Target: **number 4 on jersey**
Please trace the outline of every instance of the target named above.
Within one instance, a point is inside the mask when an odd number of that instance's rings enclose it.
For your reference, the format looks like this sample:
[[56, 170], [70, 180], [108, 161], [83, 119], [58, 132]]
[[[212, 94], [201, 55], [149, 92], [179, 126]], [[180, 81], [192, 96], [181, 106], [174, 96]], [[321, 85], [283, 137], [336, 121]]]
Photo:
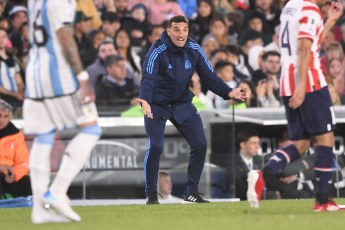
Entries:
[[288, 23], [290, 22], [287, 22], [284, 29], [282, 33], [281, 40], [281, 47], [283, 48], [287, 48], [289, 53], [289, 56], [291, 56], [291, 49], [289, 41], [289, 34]]

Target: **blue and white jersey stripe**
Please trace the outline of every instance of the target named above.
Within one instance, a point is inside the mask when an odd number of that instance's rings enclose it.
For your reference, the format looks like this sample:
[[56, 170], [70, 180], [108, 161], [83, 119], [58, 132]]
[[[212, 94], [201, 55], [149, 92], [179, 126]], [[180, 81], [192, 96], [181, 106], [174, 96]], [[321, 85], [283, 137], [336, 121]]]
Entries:
[[165, 44], [159, 46], [155, 49], [154, 49], [150, 56], [148, 60], [147, 68], [146, 71], [151, 74], [152, 74], [155, 60], [157, 58], [158, 54], [159, 54], [165, 50], [167, 48]]
[[20, 69], [17, 63], [15, 62], [13, 66], [10, 67], [5, 61], [1, 60], [0, 67], [0, 86], [1, 86], [10, 91], [14, 92], [18, 92], [16, 78], [16, 73], [20, 72]]
[[78, 83], [69, 63], [67, 61], [63, 54], [62, 48], [58, 39], [57, 31], [67, 25], [72, 25], [75, 17], [75, 1], [65, 0], [29, 0], [28, 6], [30, 43], [32, 47], [29, 52], [29, 57], [26, 72], [26, 97], [31, 98], [46, 98], [67, 95], [76, 91], [78, 87]]
[[210, 63], [209, 62], [206, 55], [200, 46], [201, 45], [197, 45], [199, 44], [193, 42], [189, 42], [189, 47], [193, 49], [198, 50], [199, 52], [203, 57], [205, 61], [205, 62], [209, 68], [212, 73], [214, 70]]

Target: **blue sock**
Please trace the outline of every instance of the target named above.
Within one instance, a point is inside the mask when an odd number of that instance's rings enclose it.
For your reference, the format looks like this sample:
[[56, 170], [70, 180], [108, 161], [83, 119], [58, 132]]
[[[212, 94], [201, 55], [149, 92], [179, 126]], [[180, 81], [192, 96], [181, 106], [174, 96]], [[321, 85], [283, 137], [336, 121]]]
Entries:
[[297, 149], [294, 145], [289, 145], [277, 150], [276, 151], [266, 164], [265, 167], [270, 167], [271, 169], [271, 173], [274, 175], [280, 172], [285, 168], [288, 163], [290, 163], [299, 158], [299, 153]]
[[[332, 181], [332, 174], [334, 162], [333, 159], [333, 149], [332, 147], [322, 146], [317, 146], [316, 148], [315, 157], [315, 161], [314, 166], [316, 177], [316, 193], [320, 195], [321, 194], [328, 194], [330, 189], [330, 188]], [[326, 203], [328, 200], [328, 195], [327, 196], [327, 200], [319, 200], [321, 204], [322, 203]]]

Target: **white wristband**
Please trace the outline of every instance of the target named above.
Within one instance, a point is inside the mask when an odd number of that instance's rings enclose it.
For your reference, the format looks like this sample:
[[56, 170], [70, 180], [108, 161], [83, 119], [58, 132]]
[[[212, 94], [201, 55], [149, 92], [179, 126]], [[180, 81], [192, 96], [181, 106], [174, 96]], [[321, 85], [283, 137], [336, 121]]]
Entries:
[[78, 82], [79, 81], [84, 81], [89, 79], [89, 74], [85, 71], [83, 71], [77, 75]]

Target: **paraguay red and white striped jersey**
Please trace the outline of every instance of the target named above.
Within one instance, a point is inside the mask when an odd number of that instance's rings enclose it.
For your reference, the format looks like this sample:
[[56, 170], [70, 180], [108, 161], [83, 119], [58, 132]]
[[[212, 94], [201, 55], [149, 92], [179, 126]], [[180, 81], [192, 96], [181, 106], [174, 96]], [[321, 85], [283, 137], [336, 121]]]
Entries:
[[280, 30], [280, 42], [282, 67], [280, 83], [281, 88], [280, 89], [281, 96], [292, 96], [298, 84], [297, 68], [298, 56], [298, 45], [299, 39], [306, 38], [310, 39], [313, 41], [311, 49], [311, 58], [308, 70], [306, 94], [307, 93], [319, 90], [327, 85], [325, 78], [321, 70], [320, 65], [319, 50], [323, 29], [323, 22], [321, 12], [318, 6], [310, 0], [290, 0], [285, 6], [281, 14], [280, 21], [281, 19]]

